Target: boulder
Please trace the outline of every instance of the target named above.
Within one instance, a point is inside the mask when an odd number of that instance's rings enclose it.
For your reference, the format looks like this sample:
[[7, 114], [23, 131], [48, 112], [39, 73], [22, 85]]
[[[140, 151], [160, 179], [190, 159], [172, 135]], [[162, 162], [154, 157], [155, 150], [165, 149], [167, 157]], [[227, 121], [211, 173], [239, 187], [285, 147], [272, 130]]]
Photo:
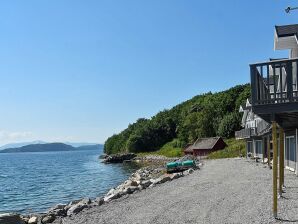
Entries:
[[104, 204], [104, 198], [102, 197], [97, 197], [94, 201], [95, 204], [99, 206], [103, 204]]
[[131, 186], [138, 186], [139, 185], [138, 181], [133, 180], [132, 182], [131, 180]]
[[131, 180], [127, 180], [123, 183], [124, 187], [129, 186], [131, 186], [132, 182]]
[[177, 179], [183, 176], [181, 173], [175, 173], [171, 174], [170, 179], [171, 177], [171, 180]]
[[116, 199], [122, 196], [118, 193], [114, 193], [116, 194], [112, 194], [104, 197], [104, 202], [108, 202], [114, 199]]
[[126, 191], [128, 194], [131, 194], [137, 190], [138, 190], [140, 189], [136, 186], [131, 186], [127, 188]]
[[87, 205], [91, 203], [91, 199], [89, 198], [86, 198], [82, 199], [79, 203], [83, 204], [87, 204]]
[[42, 221], [42, 224], [52, 223], [55, 219], [55, 216], [53, 215], [45, 215], [47, 216], [43, 217], [41, 223]]
[[11, 213], [2, 213], [4, 214], [0, 214], [0, 224], [25, 224], [25, 223], [21, 218], [19, 214]]
[[140, 185], [144, 188], [145, 188], [149, 187], [152, 183], [151, 180], [144, 180], [146, 181], [141, 181]]
[[70, 216], [70, 215], [79, 213], [79, 212], [88, 207], [89, 204], [91, 204], [91, 202], [90, 198], [85, 198], [81, 200], [77, 203], [72, 206], [68, 209], [66, 214], [68, 215], [66, 216]]
[[114, 188], [113, 188], [109, 190], [107, 194], [107, 195], [111, 195], [114, 194], [115, 190]]
[[133, 179], [133, 180], [138, 181], [142, 179], [141, 175], [137, 172], [132, 175]]
[[57, 205], [49, 209], [47, 213], [55, 216], [66, 216], [67, 211], [68, 210], [64, 209], [68, 207], [64, 204], [57, 204]]
[[28, 223], [30, 219], [30, 217], [26, 216], [21, 216], [21, 218], [24, 222], [28, 224]]
[[160, 184], [164, 183], [168, 181], [171, 181], [171, 177], [167, 175], [163, 175], [159, 177], [160, 178], [155, 179], [153, 183], [156, 184]]
[[33, 216], [28, 220], [28, 224], [37, 224], [38, 220], [38, 217], [34, 216]]
[[188, 175], [193, 173], [194, 171], [195, 170], [191, 168], [183, 172], [183, 175]]
[[68, 216], [79, 213], [79, 212], [88, 207], [88, 206], [87, 204], [83, 204], [80, 203], [76, 204], [69, 208], [67, 212], [67, 216]]
[[76, 200], [70, 201], [69, 204], [67, 204], [64, 208], [65, 211], [67, 212], [69, 209], [70, 208], [81, 201], [83, 199], [78, 199]]
[[108, 155], [104, 153], [98, 157], [100, 158], [98, 159], [104, 159], [108, 158]]

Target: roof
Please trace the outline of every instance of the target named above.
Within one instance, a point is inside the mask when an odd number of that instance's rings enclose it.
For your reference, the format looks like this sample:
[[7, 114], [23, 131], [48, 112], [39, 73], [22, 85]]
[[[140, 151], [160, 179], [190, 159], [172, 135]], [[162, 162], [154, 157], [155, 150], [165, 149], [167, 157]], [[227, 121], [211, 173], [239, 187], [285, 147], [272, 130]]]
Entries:
[[276, 32], [279, 38], [280, 37], [294, 36], [298, 36], [298, 24], [293, 24], [289, 25], [285, 25], [279, 26], [275, 26]]
[[184, 152], [193, 152], [192, 145], [194, 144], [189, 144], [185, 147]]
[[205, 149], [209, 150], [213, 149], [216, 143], [221, 139], [223, 141], [221, 137], [211, 137], [209, 138], [198, 138], [195, 142], [194, 144], [186, 146], [186, 149], [185, 147], [184, 152], [193, 152], [194, 149]]

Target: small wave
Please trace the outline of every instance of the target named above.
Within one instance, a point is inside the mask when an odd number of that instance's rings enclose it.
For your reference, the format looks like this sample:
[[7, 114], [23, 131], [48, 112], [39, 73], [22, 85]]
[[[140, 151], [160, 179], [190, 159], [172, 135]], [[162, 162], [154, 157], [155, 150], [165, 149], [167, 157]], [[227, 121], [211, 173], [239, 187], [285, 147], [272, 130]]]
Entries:
[[7, 178], [8, 176], [9, 175], [0, 174], [0, 178]]

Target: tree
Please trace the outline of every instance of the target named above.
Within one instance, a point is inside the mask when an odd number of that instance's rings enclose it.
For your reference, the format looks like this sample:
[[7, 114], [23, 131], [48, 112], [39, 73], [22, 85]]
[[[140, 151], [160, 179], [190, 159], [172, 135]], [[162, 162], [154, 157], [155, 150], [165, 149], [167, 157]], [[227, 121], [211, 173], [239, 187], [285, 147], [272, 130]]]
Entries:
[[240, 116], [238, 112], [239, 105], [245, 102], [246, 98], [250, 96], [250, 86], [248, 85], [238, 85], [225, 91], [214, 93], [211, 92], [193, 97], [193, 98], [175, 106], [171, 109], [161, 111], [151, 118], [147, 119], [143, 118], [139, 119], [133, 124], [129, 124], [127, 128], [121, 132], [110, 137], [105, 143], [104, 149], [106, 153], [128, 152], [127, 151], [133, 152], [152, 151], [160, 149], [167, 143], [175, 139], [179, 140], [179, 144], [194, 142], [199, 137], [211, 137], [217, 134], [226, 137], [230, 137], [234, 135], [234, 131], [238, 129], [240, 124]]
[[240, 117], [239, 113], [235, 112], [232, 113], [228, 114], [224, 116], [219, 125], [218, 132], [217, 132], [219, 136], [226, 137], [226, 138], [234, 136], [234, 131], [240, 129]]

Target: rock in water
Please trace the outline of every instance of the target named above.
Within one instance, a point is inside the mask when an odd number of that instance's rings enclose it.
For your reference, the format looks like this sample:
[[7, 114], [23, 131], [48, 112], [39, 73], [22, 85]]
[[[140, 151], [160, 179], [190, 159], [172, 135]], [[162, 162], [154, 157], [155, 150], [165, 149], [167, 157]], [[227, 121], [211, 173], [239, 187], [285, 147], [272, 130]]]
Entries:
[[103, 161], [105, 163], [121, 163], [125, 160], [130, 160], [136, 157], [136, 154], [132, 153], [128, 153], [126, 154], [116, 154], [107, 156]]
[[5, 214], [0, 214], [0, 224], [25, 224], [25, 223], [21, 218], [19, 214], [11, 213], [3, 213]]

